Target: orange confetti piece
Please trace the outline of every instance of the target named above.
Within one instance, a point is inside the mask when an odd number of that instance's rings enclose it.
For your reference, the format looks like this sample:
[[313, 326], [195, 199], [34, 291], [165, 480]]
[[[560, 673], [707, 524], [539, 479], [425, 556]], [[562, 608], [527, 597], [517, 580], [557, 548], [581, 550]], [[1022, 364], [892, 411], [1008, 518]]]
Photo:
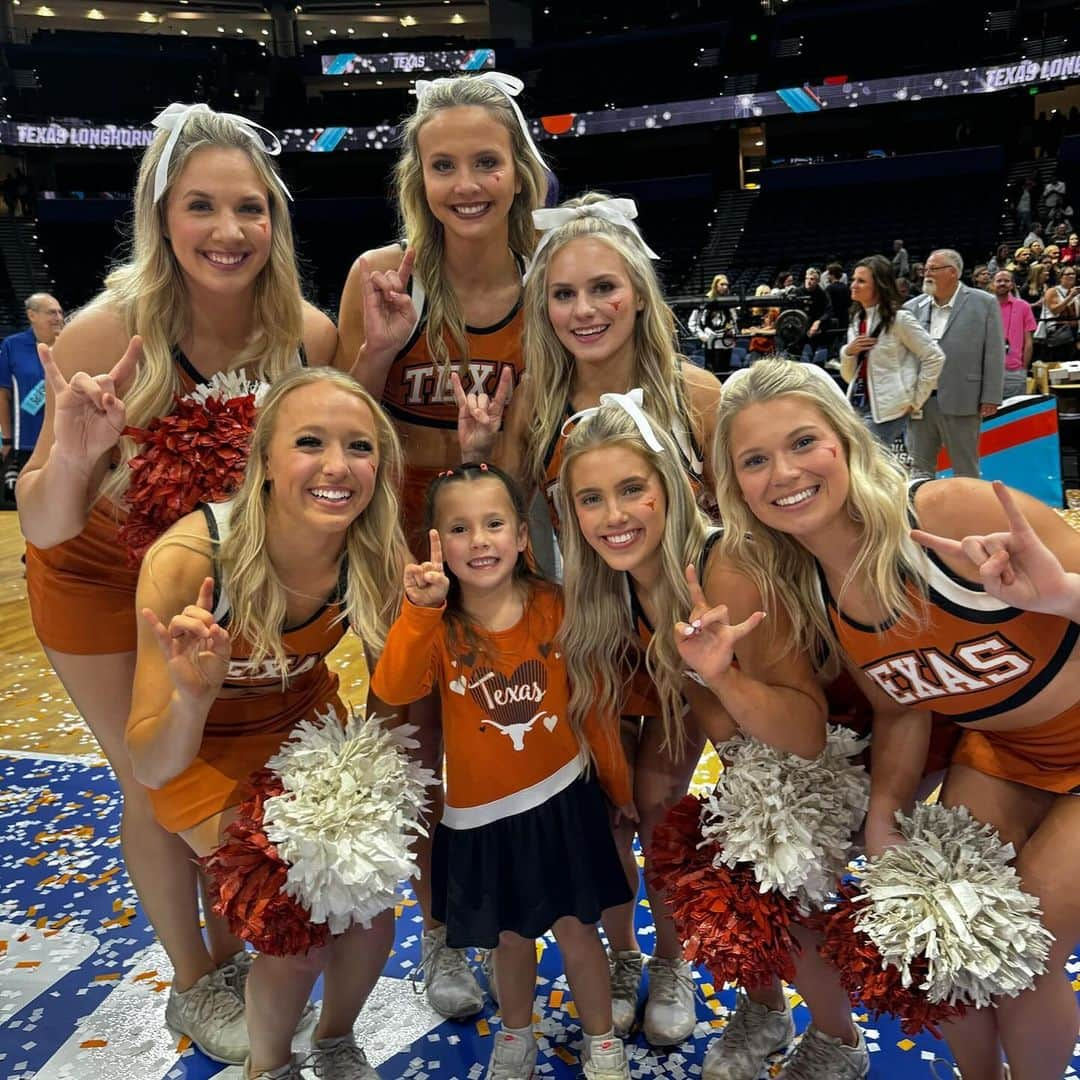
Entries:
[[55, 930], [61, 928], [71, 921], [73, 917], [72, 915], [66, 915], [52, 922], [51, 928]]
[[566, 1004], [565, 1009], [566, 1013], [573, 1018], [578, 1018], [578, 1013], [576, 1005], [574, 1001], [571, 1001]]
[[562, 1004], [564, 996], [564, 991], [560, 990], [553, 990], [549, 996], [549, 1006], [553, 1009], [559, 1008]]
[[563, 1046], [559, 1046], [554, 1051], [555, 1055], [566, 1064], [572, 1066], [578, 1064], [578, 1058]]
[[140, 973], [133, 978], [132, 982], [137, 982], [155, 978], [158, 974], [157, 969]]
[[186, 1035], [182, 1035], [178, 1041], [176, 1048], [177, 1054], [182, 1054], [191, 1048], [192, 1044], [190, 1037]]
[[102, 1048], [108, 1045], [108, 1041], [103, 1039], [91, 1039], [82, 1041], [79, 1045], [81, 1049], [87, 1049]]
[[483, 1037], [487, 1037], [491, 1035], [490, 1027], [486, 1019], [481, 1019], [475, 1024], [477, 1034]]
[[103, 974], [95, 975], [92, 981], [97, 982], [113, 981], [121, 978], [120, 973], [109, 973]]
[[15, 966], [18, 969], [33, 969], [39, 967], [41, 962], [39, 961], [18, 961]]

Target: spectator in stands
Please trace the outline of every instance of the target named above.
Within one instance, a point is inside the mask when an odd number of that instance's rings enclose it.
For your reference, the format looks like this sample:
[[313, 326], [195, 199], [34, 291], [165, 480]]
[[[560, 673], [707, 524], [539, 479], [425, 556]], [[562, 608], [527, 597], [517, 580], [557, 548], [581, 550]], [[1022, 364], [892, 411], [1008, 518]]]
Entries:
[[1008, 244], [1003, 243], [999, 245], [994, 256], [992, 256], [987, 265], [992, 275], [1007, 267], [1011, 259], [1011, 250]]
[[731, 343], [737, 331], [738, 308], [721, 306], [713, 302], [719, 298], [731, 295], [727, 275], [717, 274], [713, 279], [703, 305], [692, 312], [688, 324], [690, 332], [705, 346], [705, 368], [711, 372], [730, 371], [733, 347]]
[[1003, 399], [1024, 394], [1026, 390], [1027, 377], [1033, 357], [1033, 338], [1037, 325], [1031, 306], [1023, 299], [1015, 295], [1013, 276], [1006, 268], [994, 275], [992, 289], [999, 303], [1004, 333], [1005, 359]]
[[897, 289], [902, 301], [905, 302], [912, 297], [911, 281], [905, 277], [896, 278]]
[[1046, 271], [1045, 283], [1046, 287], [1057, 285], [1058, 277], [1057, 266], [1052, 255], [1047, 252], [1043, 252], [1037, 262], [1032, 264], [1040, 266]]
[[825, 290], [829, 303], [829, 314], [831, 337], [829, 356], [836, 356], [842, 335], [838, 332], [847, 325], [850, 303], [850, 288], [846, 281], [842, 266], [838, 261], [831, 261], [826, 268], [826, 277]]
[[910, 259], [902, 239], [896, 239], [893, 244], [894, 254], [892, 258], [892, 266], [894, 274], [896, 278], [907, 277], [910, 271]]
[[1034, 208], [1033, 202], [1034, 198], [1035, 181], [1029, 178], [1024, 183], [1018, 200], [1016, 204], [1016, 212], [1018, 225], [1021, 231], [1026, 232], [1031, 228]]
[[1080, 262], [1080, 237], [1075, 231], [1068, 235], [1067, 244], [1062, 248], [1061, 255], [1061, 261], [1063, 265], [1075, 264]]
[[27, 298], [25, 308], [30, 325], [28, 329], [9, 336], [0, 343], [0, 433], [4, 466], [4, 497], [13, 502], [17, 477], [33, 451], [44, 418], [45, 390], [44, 374], [37, 348], [39, 343], [52, 347], [63, 326], [64, 316], [59, 302], [48, 293], [36, 293]]
[[1047, 290], [1044, 296], [1043, 317], [1045, 323], [1048, 358], [1051, 362], [1065, 362], [1076, 358], [1077, 329], [1080, 318], [1080, 288], [1077, 284], [1078, 268], [1071, 265], [1063, 269], [1058, 283]]
[[1066, 197], [1066, 183], [1061, 179], [1055, 176], [1045, 184], [1042, 195], [1042, 202], [1049, 212], [1064, 205]]
[[1020, 246], [1014, 253], [1013, 262], [1006, 267], [1013, 273], [1016, 286], [1021, 289], [1025, 286], [1032, 263], [1031, 250], [1025, 246]]
[[1047, 361], [1046, 327], [1042, 318], [1044, 297], [1047, 287], [1047, 269], [1040, 264], [1031, 269], [1022, 287], [1017, 287], [1017, 293], [1031, 308], [1037, 323], [1034, 339], [1034, 360]]
[[923, 262], [916, 261], [911, 263], [911, 270], [910, 277], [912, 293], [917, 294], [921, 293], [923, 288], [925, 272]]
[[[1043, 241], [1043, 226], [1041, 222], [1036, 221], [1032, 223], [1029, 231], [1023, 241], [1023, 245], [1031, 249], [1037, 244], [1040, 249], [1040, 254]], [[1035, 254], [1033, 249], [1033, 255]]]
[[945, 353], [946, 361], [935, 392], [925, 403], [922, 417], [909, 422], [910, 448], [918, 474], [935, 477], [938, 452], [943, 443], [949, 453], [955, 475], [979, 478], [978, 447], [981, 420], [995, 414], [1001, 400], [1005, 358], [1003, 329], [997, 300], [986, 293], [966, 287], [961, 281], [963, 262], [959, 253], [947, 248], [932, 252], [926, 264], [925, 295], [908, 302], [904, 309], [912, 312]]
[[975, 266], [972, 272], [972, 287], [986, 291], [990, 291], [991, 278], [992, 276], [986, 264], [980, 264]]
[[934, 390], [945, 359], [944, 354], [911, 312], [903, 309], [891, 263], [885, 256], [874, 255], [857, 262], [852, 277], [852, 304], [846, 344], [841, 350], [841, 375], [848, 383], [848, 397], [876, 439], [888, 448], [906, 432], [909, 416], [918, 413]]
[[[839, 282], [847, 287], [850, 284], [847, 273], [843, 271], [842, 265], [842, 261], [839, 255], [834, 254], [827, 257], [826, 262], [827, 268], [834, 265], [839, 267]], [[847, 305], [845, 305], [845, 320], [846, 316]]]
[[[751, 307], [752, 324], [749, 330], [750, 338], [748, 349], [751, 362], [764, 356], [775, 353], [775, 323], [780, 313], [780, 308], [766, 308], [759, 305]], [[755, 297], [760, 298], [774, 294], [767, 284], [760, 284], [755, 291]]]
[[798, 290], [798, 295], [809, 298], [806, 313], [810, 321], [806, 338], [802, 344], [802, 361], [823, 365], [827, 358], [827, 322], [829, 314], [829, 302], [827, 294], [821, 285], [821, 272], [815, 267], [810, 267], [806, 270], [803, 287]]

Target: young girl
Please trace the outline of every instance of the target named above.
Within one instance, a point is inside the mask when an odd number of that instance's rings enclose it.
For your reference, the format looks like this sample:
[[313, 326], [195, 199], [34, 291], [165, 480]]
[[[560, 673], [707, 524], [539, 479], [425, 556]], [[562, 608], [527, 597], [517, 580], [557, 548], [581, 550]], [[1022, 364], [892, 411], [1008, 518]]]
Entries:
[[[507, 393], [522, 371], [522, 271], [536, 240], [530, 212], [544, 203], [548, 173], [514, 99], [523, 85], [513, 77], [490, 71], [479, 76], [417, 81], [417, 111], [405, 121], [395, 183], [407, 252], [396, 244], [363, 254], [350, 271], [341, 302], [339, 367], [356, 364], [355, 375], [387, 409], [399, 429], [407, 459], [402, 503], [407, 543], [417, 556], [428, 547], [423, 525], [424, 492], [436, 473], [460, 460], [455, 431], [458, 415], [449, 381], [451, 371], [458, 371], [468, 387], [485, 394]], [[445, 949], [445, 933], [431, 917], [427, 846], [422, 843], [418, 852], [422, 871], [415, 890], [425, 917], [423, 964], [428, 1001], [445, 1017], [460, 1018], [479, 1012], [484, 999], [462, 953]], [[436, 702], [410, 709], [410, 722], [418, 725], [427, 765], [441, 761]], [[434, 791], [431, 821], [438, 821], [442, 792]]]
[[123, 740], [135, 663], [137, 569], [126, 562], [117, 542], [131, 475], [127, 464], [140, 448], [121, 433], [126, 425], [142, 427], [174, 410], [174, 395], [188, 394], [220, 374], [243, 367], [249, 379], [272, 380], [305, 364], [326, 365], [334, 356], [336, 337], [331, 321], [303, 300], [295, 265], [287, 192], [272, 163], [256, 125], [202, 106], [170, 106], [155, 121], [158, 133], [142, 159], [136, 190], [132, 258], [109, 274], [104, 291], [66, 327], [51, 357], [43, 351], [47, 382], [45, 422], [34, 453], [19, 479], [20, 525], [27, 539], [27, 588], [36, 632], [53, 667], [109, 759], [125, 799], [121, 831], [125, 865], [147, 916], [175, 969], [166, 1012], [168, 1023], [218, 1060], [242, 1062], [247, 1050], [242, 1001], [235, 993], [236, 977], [247, 971], [242, 944], [208, 913], [209, 953], [200, 929], [195, 870], [186, 847], [156, 824], [144, 788], [134, 781]]
[[[200, 857], [212, 856], [250, 789], [249, 782], [302, 721], [343, 722], [347, 716], [324, 658], [350, 627], [375, 654], [385, 639], [405, 551], [398, 521], [397, 487], [402, 459], [393, 428], [371, 397], [347, 376], [332, 370], [308, 370], [280, 380], [266, 397], [255, 432], [247, 475], [237, 497], [182, 518], [148, 553], [140, 573], [137, 599], [143, 614], [127, 743], [137, 780], [147, 786], [158, 822]], [[351, 1036], [354, 1020], [387, 959], [393, 936], [393, 915], [387, 910], [366, 929], [356, 926], [303, 955], [257, 955], [247, 982], [247, 1023], [251, 1046], [244, 1077], [289, 1080], [302, 1075], [291, 1054], [292, 1034], [318, 974], [324, 974], [325, 995], [314, 1046], [320, 1075], [366, 1079], [377, 1077]]]
[[853, 675], [874, 707], [872, 788], [866, 835], [870, 855], [898, 841], [893, 812], [910, 808], [926, 754], [932, 710], [964, 725], [941, 796], [945, 805], [965, 805], [1015, 847], [1024, 888], [1039, 898], [1045, 925], [1056, 937], [1047, 968], [1033, 989], [947, 1026], [945, 1035], [965, 1079], [1001, 1080], [1003, 1049], [1014, 1080], [1060, 1080], [1071, 1058], [1078, 1028], [1077, 1002], [1063, 967], [1080, 933], [1076, 896], [1080, 863], [1080, 654], [1077, 645], [1080, 612], [1080, 538], [1052, 509], [1003, 487], [963, 478], [912, 484], [874, 442], [830, 380], [802, 364], [761, 363], [728, 384], [720, 415], [716, 463], [719, 503], [725, 520], [724, 555], [755, 582], [770, 613], [784, 611], [792, 624], [787, 636], [793, 654], [824, 640], [841, 650]]
[[[689, 722], [718, 744], [739, 731], [801, 757], [815, 757], [825, 745], [825, 700], [807, 655], [784, 649], [785, 614], [770, 607], [767, 623], [755, 630], [764, 617], [759, 588], [720, 557], [720, 530], [712, 528], [695, 504], [672, 438], [631, 398], [615, 395], [582, 417], [566, 442], [559, 493], [568, 600], [561, 638], [573, 687], [588, 672], [599, 691], [571, 696], [571, 717], [593, 699], [602, 708], [619, 709], [628, 667], [634, 666], [651, 681], [661, 707], [656, 722], [662, 743], [679, 744]], [[809, 935], [804, 935], [804, 949], [796, 963], [799, 989], [812, 1011], [814, 1022], [781, 1074], [789, 1080], [851, 1080], [866, 1075], [869, 1061], [861, 1033], [852, 1025], [850, 1005], [835, 973], [822, 962]], [[771, 1054], [786, 1047], [795, 1034], [790, 1012], [778, 983], [743, 995], [723, 1038], [709, 1048], [702, 1075], [709, 1080], [754, 1080]], [[689, 990], [689, 1008], [693, 1011], [692, 976], [676, 939], [676, 953], [654, 957], [649, 965], [652, 1000], [675, 979]], [[658, 928], [665, 898], [645, 881]], [[654, 822], [639, 829], [647, 860]], [[647, 1008], [644, 1029], [650, 1041], [659, 1041]], [[686, 677], [688, 666], [698, 671], [705, 685]], [[669, 805], [684, 793], [672, 790]]]
[[560, 591], [537, 576], [526, 561], [527, 529], [523, 499], [510, 478], [495, 466], [467, 464], [442, 473], [429, 487], [425, 517], [430, 527], [430, 561], [405, 568], [406, 603], [389, 636], [372, 681], [373, 692], [390, 704], [407, 704], [439, 688], [447, 769], [446, 807], [434, 841], [432, 894], [434, 916], [445, 923], [449, 947], [497, 947], [495, 968], [503, 1026], [489, 1062], [488, 1080], [530, 1080], [538, 1052], [531, 1029], [536, 975], [535, 938], [552, 929], [558, 942], [585, 1036], [584, 1076], [598, 1080], [630, 1078], [623, 1045], [613, 1034], [606, 958], [595, 924], [604, 908], [627, 901], [630, 893], [610, 831], [600, 784], [620, 814], [635, 818], [628, 775], [609, 714], [581, 708], [568, 714], [571, 691], [557, 638], [563, 607]]

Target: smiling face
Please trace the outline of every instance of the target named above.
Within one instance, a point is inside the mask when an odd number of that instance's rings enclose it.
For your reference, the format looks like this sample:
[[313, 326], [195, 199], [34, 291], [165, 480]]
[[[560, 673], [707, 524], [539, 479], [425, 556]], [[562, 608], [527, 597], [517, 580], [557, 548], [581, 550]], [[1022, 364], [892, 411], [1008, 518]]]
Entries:
[[511, 580], [520, 554], [525, 551], [528, 540], [527, 523], [519, 520], [506, 487], [496, 476], [466, 481], [458, 480], [444, 484], [437, 493], [433, 519], [440, 538], [445, 562], [461, 584], [463, 595], [478, 591], [490, 592], [504, 586]]
[[377, 426], [369, 406], [356, 395], [329, 383], [314, 383], [297, 388], [281, 401], [266, 458], [266, 474], [271, 486], [271, 506], [275, 514], [286, 517], [294, 529], [302, 522], [304, 527], [330, 532], [342, 532], [366, 509], [374, 493], [379, 461]]
[[628, 360], [633, 355], [635, 326], [638, 313], [644, 309], [644, 300], [636, 295], [624, 259], [612, 246], [602, 240], [587, 236], [575, 239], [566, 244], [552, 256], [548, 269], [547, 300], [548, 316], [557, 338], [578, 363], [595, 364], [603, 362]]
[[504, 228], [515, 196], [523, 187], [514, 167], [509, 131], [483, 106], [454, 106], [438, 110], [423, 124], [417, 135], [417, 146], [422, 165], [426, 199], [432, 213], [449, 235], [471, 240], [483, 237], [495, 226]]
[[578, 525], [585, 542], [614, 570], [628, 572], [639, 580], [648, 580], [659, 567], [666, 520], [667, 499], [663, 484], [657, 471], [641, 453], [627, 446], [611, 445], [588, 451], [575, 458], [566, 475]]
[[243, 150], [221, 147], [205, 147], [192, 153], [169, 190], [165, 216], [165, 233], [189, 288], [203, 289], [214, 294], [235, 293], [250, 289], [269, 258], [271, 242], [271, 220], [267, 189], [258, 176], [249, 156]]
[[866, 309], [877, 305], [878, 299], [877, 291], [870, 268], [865, 266], [860, 266], [853, 269], [850, 286], [852, 299]]
[[820, 410], [804, 398], [791, 394], [746, 406], [733, 420], [729, 445], [733, 468], [742, 496], [750, 512], [767, 527], [806, 540], [828, 527], [839, 513], [844, 515], [849, 488], [849, 476], [843, 444]]

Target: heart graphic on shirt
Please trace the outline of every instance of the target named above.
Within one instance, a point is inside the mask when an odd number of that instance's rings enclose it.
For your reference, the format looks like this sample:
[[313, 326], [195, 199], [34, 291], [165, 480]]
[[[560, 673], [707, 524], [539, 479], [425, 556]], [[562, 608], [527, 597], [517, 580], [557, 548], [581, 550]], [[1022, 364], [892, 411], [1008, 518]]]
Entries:
[[542, 706], [547, 689], [547, 670], [539, 659], [531, 659], [519, 664], [508, 678], [500, 672], [482, 668], [475, 670], [467, 687], [471, 695], [487, 716], [480, 722], [493, 728], [510, 738], [514, 751], [523, 751], [525, 735], [532, 730], [537, 721], [548, 715]]
[[540, 643], [538, 646], [538, 650], [542, 657], [546, 658], [549, 654], [552, 648], [552, 643]]
[[466, 681], [462, 676], [450, 681], [448, 685], [450, 690], [455, 693], [463, 696], [466, 692], [467, 688]]
[[554, 715], [550, 714], [545, 716], [543, 720], [544, 727], [550, 732], [554, 730], [558, 722], [558, 717]]
[[467, 667], [471, 667], [474, 663], [476, 659], [476, 652], [460, 653], [459, 658], [463, 666]]

